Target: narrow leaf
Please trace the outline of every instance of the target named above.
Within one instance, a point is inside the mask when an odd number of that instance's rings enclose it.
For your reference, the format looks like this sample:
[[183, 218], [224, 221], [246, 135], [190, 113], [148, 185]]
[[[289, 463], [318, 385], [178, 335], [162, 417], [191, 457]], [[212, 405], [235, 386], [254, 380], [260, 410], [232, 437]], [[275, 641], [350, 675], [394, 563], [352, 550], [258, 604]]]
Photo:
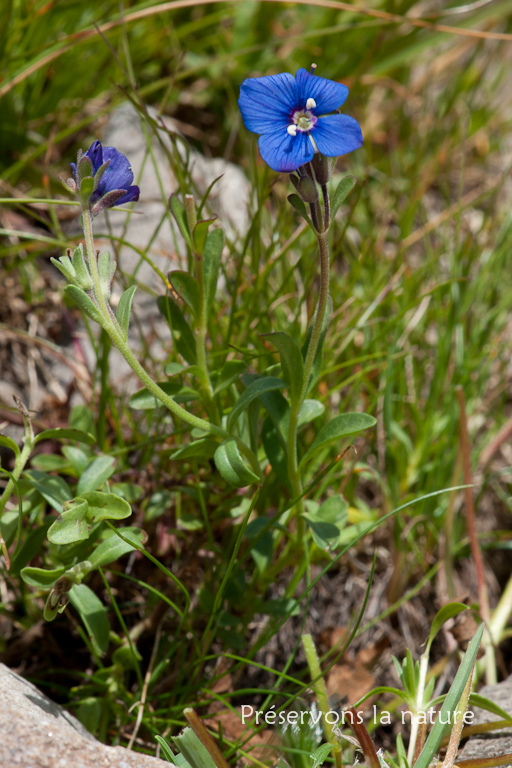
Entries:
[[70, 602], [80, 615], [93, 644], [94, 649], [98, 655], [103, 656], [108, 650], [110, 628], [106, 609], [97, 596], [84, 584], [74, 585], [69, 592]]
[[144, 537], [144, 533], [138, 529], [132, 528], [120, 528], [119, 530], [127, 540], [132, 538], [134, 542], [133, 546], [112, 532], [108, 538], [100, 543], [92, 553], [88, 557], [92, 569], [103, 567], [116, 560], [128, 552], [132, 551], [142, 544]]
[[43, 440], [50, 439], [62, 440], [67, 439], [76, 441], [90, 445], [94, 444], [97, 441], [93, 434], [77, 429], [67, 428], [56, 428], [41, 432], [37, 435], [34, 441], [35, 445]]
[[176, 270], [168, 273], [168, 278], [171, 285], [181, 300], [185, 302], [192, 311], [195, 318], [199, 315], [199, 287], [195, 278], [186, 271]]
[[331, 204], [331, 218], [334, 219], [335, 215], [342, 204], [348, 196], [356, 184], [356, 179], [351, 176], [347, 176], [340, 181], [334, 193]]
[[174, 217], [180, 231], [190, 249], [192, 250], [192, 241], [191, 234], [189, 230], [185, 208], [177, 195], [174, 193], [169, 197], [168, 204], [169, 202], [169, 207]]
[[166, 318], [172, 333], [175, 346], [177, 350], [189, 364], [196, 364], [196, 349], [194, 336], [177, 303], [167, 296], [162, 296], [157, 299], [157, 305], [162, 315]]
[[97, 306], [88, 295], [88, 294], [78, 287], [73, 285], [67, 285], [65, 288], [65, 292], [80, 308], [87, 316], [99, 324], [102, 325], [102, 316]]
[[214, 394], [217, 394], [230, 386], [233, 382], [237, 381], [240, 375], [247, 369], [247, 365], [245, 362], [237, 360], [226, 361], [216, 380]]
[[284, 389], [286, 385], [281, 379], [274, 377], [262, 377], [253, 381], [242, 394], [235, 404], [227, 420], [227, 428], [229, 432], [240, 415], [250, 404], [254, 399], [258, 398], [261, 393], [279, 389]]
[[124, 291], [120, 298], [118, 305], [116, 316], [123, 335], [126, 341], [128, 335], [129, 323], [133, 299], [138, 285], [133, 285]]
[[485, 624], [481, 624], [471, 641], [459, 667], [454, 680], [441, 708], [439, 715], [413, 768], [428, 768], [438, 749], [441, 741], [446, 730], [452, 726], [452, 714], [455, 710], [471, 673], [476, 659]]
[[0, 435], [0, 445], [8, 448], [13, 451], [16, 456], [20, 456], [20, 450], [16, 442], [7, 436], [3, 435]]
[[211, 311], [214, 301], [217, 287], [219, 271], [224, 243], [224, 235], [222, 229], [216, 228], [208, 233], [204, 246], [203, 257], [204, 298], [205, 304], [205, 310], [207, 314]]
[[436, 636], [445, 622], [461, 613], [463, 610], [468, 610], [468, 606], [462, 603], [456, 602], [452, 602], [444, 606], [437, 613], [433, 621], [427, 642], [426, 652], [428, 655], [433, 641]]
[[284, 379], [288, 383], [290, 391], [290, 398], [293, 402], [297, 402], [301, 393], [303, 381], [303, 360], [301, 352], [295, 341], [287, 334], [283, 332], [275, 332], [277, 333], [266, 334], [263, 338], [268, 339], [279, 352]]

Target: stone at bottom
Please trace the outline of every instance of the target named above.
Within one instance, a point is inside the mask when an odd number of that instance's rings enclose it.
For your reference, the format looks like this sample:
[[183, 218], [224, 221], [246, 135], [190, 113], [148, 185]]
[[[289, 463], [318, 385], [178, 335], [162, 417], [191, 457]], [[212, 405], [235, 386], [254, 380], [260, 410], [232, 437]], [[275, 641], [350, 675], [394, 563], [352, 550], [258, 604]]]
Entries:
[[168, 762], [128, 750], [122, 747], [108, 747], [97, 741], [78, 720], [49, 699], [36, 688], [4, 665], [0, 664], [0, 756], [0, 765], [4, 768], [174, 768]]

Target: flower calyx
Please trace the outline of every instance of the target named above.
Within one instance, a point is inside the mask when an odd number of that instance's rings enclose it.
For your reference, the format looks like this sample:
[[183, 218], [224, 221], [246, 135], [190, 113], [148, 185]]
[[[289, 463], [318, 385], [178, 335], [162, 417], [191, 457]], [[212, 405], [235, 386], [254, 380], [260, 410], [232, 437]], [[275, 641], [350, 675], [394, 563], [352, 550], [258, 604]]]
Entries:
[[313, 180], [307, 175], [301, 175], [297, 177], [295, 174], [290, 174], [290, 179], [294, 185], [301, 199], [306, 203], [313, 204], [317, 202], [319, 197], [317, 186]]
[[316, 152], [312, 158], [311, 163], [316, 181], [322, 186], [326, 186], [333, 173], [336, 165], [337, 157], [328, 157], [318, 152]]

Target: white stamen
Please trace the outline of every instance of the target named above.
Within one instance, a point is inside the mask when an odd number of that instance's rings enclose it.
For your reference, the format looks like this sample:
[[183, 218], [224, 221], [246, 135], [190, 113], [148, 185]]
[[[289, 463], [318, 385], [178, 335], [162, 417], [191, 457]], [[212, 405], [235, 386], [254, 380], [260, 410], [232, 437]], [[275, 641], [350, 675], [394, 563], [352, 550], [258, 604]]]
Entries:
[[316, 107], [316, 101], [312, 98], [308, 98], [306, 104], [306, 109], [309, 110], [310, 110]]
[[292, 136], [296, 136], [297, 130], [297, 126], [294, 124], [292, 124], [288, 126], [287, 129], [288, 134]]

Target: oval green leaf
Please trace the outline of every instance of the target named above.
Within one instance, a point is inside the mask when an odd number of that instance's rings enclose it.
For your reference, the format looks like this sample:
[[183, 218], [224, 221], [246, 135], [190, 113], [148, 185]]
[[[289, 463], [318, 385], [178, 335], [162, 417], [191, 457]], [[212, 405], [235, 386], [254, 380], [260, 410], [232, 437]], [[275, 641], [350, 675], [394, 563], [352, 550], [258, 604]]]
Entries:
[[349, 412], [351, 413], [340, 414], [323, 427], [318, 434], [313, 443], [302, 459], [301, 464], [311, 457], [317, 450], [331, 442], [337, 440], [356, 434], [375, 425], [377, 419], [367, 414], [356, 412]]
[[94, 491], [101, 487], [110, 476], [114, 473], [116, 462], [112, 456], [99, 456], [92, 461], [80, 478], [77, 485], [77, 495], [81, 496], [87, 492]]

